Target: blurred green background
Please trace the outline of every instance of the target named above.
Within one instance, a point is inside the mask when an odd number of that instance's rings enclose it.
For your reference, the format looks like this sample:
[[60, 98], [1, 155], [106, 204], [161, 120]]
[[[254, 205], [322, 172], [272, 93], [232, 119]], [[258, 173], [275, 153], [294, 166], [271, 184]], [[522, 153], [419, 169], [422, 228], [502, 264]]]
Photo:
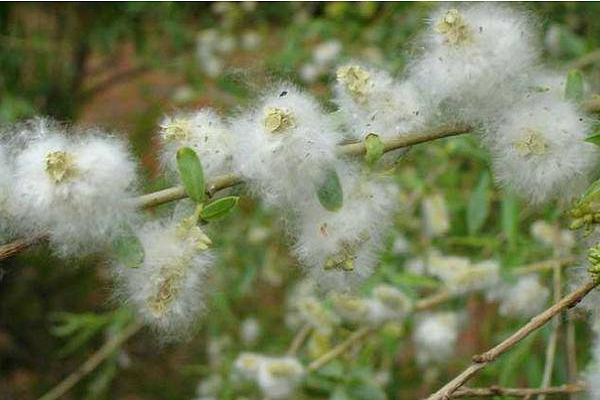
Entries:
[[[251, 3], [18, 3], [0, 2], [0, 122], [7, 124], [41, 114], [83, 125], [95, 125], [127, 135], [141, 163], [148, 191], [168, 186], [157, 167], [157, 121], [174, 110], [211, 106], [226, 113], [248, 104], [259, 89], [283, 78], [297, 83], [328, 103], [335, 64], [348, 59], [364, 60], [400, 74], [433, 3]], [[215, 399], [260, 399], [256, 388], [239, 389], [229, 378], [232, 359], [243, 349], [282, 354], [296, 333], [284, 325], [286, 292], [302, 277], [288, 250], [277, 216], [265, 211], [257, 202], [244, 197], [237, 212], [213, 228], [220, 258], [206, 314], [195, 337], [183, 343], [161, 345], [150, 331], [143, 331], [74, 388], [65, 399], [193, 399], [199, 382], [214, 386]], [[463, 255], [475, 260], [498, 258], [505, 272], [522, 264], [552, 258], [552, 250], [534, 241], [528, 231], [532, 222], [540, 219], [565, 226], [563, 212], [553, 206], [533, 210], [489, 182], [489, 157], [472, 138], [462, 136], [415, 148], [397, 168], [397, 178], [407, 199], [379, 270], [364, 288], [383, 281], [393, 283], [417, 297], [435, 292], [437, 283], [405, 273], [403, 263], [434, 245], [445, 254]], [[104, 257], [66, 262], [55, 258], [42, 246], [0, 264], [0, 400], [35, 399], [67, 375], [132, 317], [111, 298], [112, 282]], [[423, 371], [415, 364], [409, 326], [378, 333], [358, 355], [310, 377], [297, 398], [329, 399], [340, 393], [334, 389], [361, 382], [367, 389], [353, 393], [354, 400], [385, 398], [412, 399], [422, 397], [462, 369], [472, 353], [486, 348], [524, 321], [500, 319], [494, 307], [475, 294], [441, 307], [462, 310], [468, 315], [455, 357], [432, 371]], [[600, 79], [600, 56], [595, 52], [600, 38], [600, 3], [520, 3], [540, 21], [545, 61], [558, 68], [579, 67], [593, 88]], [[548, 329], [543, 329], [482, 373], [475, 383], [538, 387], [541, 379]], [[452, 224], [448, 236], [429, 242], [422, 234], [419, 201], [425, 195], [441, 193], [446, 200]], [[576, 317], [578, 361], [581, 370], [589, 358], [589, 332], [583, 316]], [[255, 343], [240, 342], [240, 328], [247, 319], [255, 319], [263, 329]], [[567, 381], [565, 353], [559, 350], [554, 383]], [[400, 252], [393, 246], [400, 234], [408, 240], [410, 250]], [[162, 206], [151, 214], [165, 214], [173, 206]]]

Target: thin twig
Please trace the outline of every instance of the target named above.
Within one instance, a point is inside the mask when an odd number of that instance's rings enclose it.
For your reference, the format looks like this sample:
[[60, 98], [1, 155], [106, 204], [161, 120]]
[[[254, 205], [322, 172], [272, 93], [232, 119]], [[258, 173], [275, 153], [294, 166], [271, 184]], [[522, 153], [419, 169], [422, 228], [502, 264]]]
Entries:
[[312, 329], [311, 325], [307, 323], [300, 329], [292, 341], [287, 353], [289, 356], [293, 356], [297, 353], [308, 336]]
[[57, 385], [37, 400], [55, 400], [61, 397], [74, 386], [84, 377], [96, 368], [128, 339], [140, 330], [143, 325], [140, 321], [133, 322], [118, 334], [114, 336], [110, 339], [77, 369]]
[[[572, 383], [576, 380], [578, 375], [577, 371], [576, 344], [576, 334], [575, 330], [573, 310], [568, 310], [566, 314], [567, 318], [566, 331], [566, 338], [565, 345], [566, 343], [567, 376], [569, 382]], [[569, 396], [570, 400], [577, 400], [578, 397], [576, 393], [571, 393]]]
[[[386, 152], [442, 138], [468, 133], [471, 127], [464, 125], [460, 126], [445, 126], [434, 129], [418, 131], [384, 142]], [[141, 208], [149, 208], [185, 198], [187, 196], [183, 187], [177, 186], [140, 196], [134, 200], [137, 206]], [[207, 195], [212, 196], [218, 191], [242, 183], [242, 178], [233, 174], [224, 174], [208, 182], [206, 186]], [[0, 260], [13, 256], [40, 242], [39, 237], [35, 242], [28, 238], [23, 238], [10, 243], [0, 246]], [[365, 144], [362, 142], [345, 145], [341, 145], [339, 151], [340, 155], [360, 155], [366, 152]]]
[[[551, 383], [552, 373], [554, 369], [559, 331], [561, 326], [561, 321], [559, 317], [553, 321], [552, 330], [547, 345], [545, 357], [546, 357], [545, 362], [541, 386], [542, 389], [550, 387]], [[556, 262], [553, 267], [553, 302], [555, 303], [559, 301], [562, 296], [561, 283], [561, 266]], [[544, 394], [540, 394], [537, 400], [546, 400], [546, 395]]]
[[592, 290], [597, 286], [600, 282], [595, 280], [590, 280], [541, 313], [534, 317], [526, 324], [508, 338], [496, 346], [482, 354], [473, 356], [473, 363], [457, 376], [445, 385], [435, 393], [429, 396], [427, 400], [446, 400], [451, 398], [453, 393], [462, 386], [480, 370], [503, 354], [532, 333], [543, 326], [556, 315], [565, 310], [574, 306], [578, 303]]
[[516, 397], [530, 397], [536, 395], [571, 394], [578, 393], [586, 390], [585, 386], [581, 384], [568, 384], [555, 387], [542, 388], [506, 388], [494, 386], [486, 388], [461, 388], [451, 395], [451, 398], [480, 397], [493, 397], [497, 396]]

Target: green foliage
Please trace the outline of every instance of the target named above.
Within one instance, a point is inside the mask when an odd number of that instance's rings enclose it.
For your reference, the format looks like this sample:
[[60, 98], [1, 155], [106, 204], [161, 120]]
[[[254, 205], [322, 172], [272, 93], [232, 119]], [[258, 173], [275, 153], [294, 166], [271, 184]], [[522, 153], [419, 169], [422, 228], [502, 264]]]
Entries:
[[584, 88], [583, 81], [583, 76], [580, 71], [576, 70], [572, 70], [568, 72], [565, 88], [565, 98], [576, 102], [580, 102], [583, 98], [583, 92]]
[[468, 231], [471, 236], [478, 233], [483, 226], [488, 216], [490, 208], [490, 177], [488, 172], [485, 171], [480, 174], [479, 180], [469, 200], [467, 212], [467, 221]]
[[136, 268], [144, 261], [144, 249], [138, 237], [131, 229], [127, 229], [125, 233], [116, 240], [113, 245], [113, 253], [116, 260], [125, 267], [130, 268]]
[[228, 196], [216, 200], [203, 207], [200, 213], [200, 218], [206, 221], [213, 221], [221, 219], [225, 217], [233, 211], [239, 200], [239, 196]]
[[195, 151], [188, 147], [183, 147], [178, 150], [177, 155], [177, 165], [180, 176], [187, 194], [191, 199], [197, 203], [201, 203], [206, 199], [203, 167]]
[[343, 191], [339, 177], [335, 169], [329, 169], [325, 174], [323, 183], [317, 188], [317, 196], [322, 206], [329, 211], [336, 211], [342, 208], [343, 204]]
[[378, 135], [374, 134], [369, 134], [365, 139], [366, 154], [365, 155], [365, 161], [368, 165], [372, 165], [376, 163], [380, 159], [383, 154], [384, 150], [384, 144], [381, 140]]

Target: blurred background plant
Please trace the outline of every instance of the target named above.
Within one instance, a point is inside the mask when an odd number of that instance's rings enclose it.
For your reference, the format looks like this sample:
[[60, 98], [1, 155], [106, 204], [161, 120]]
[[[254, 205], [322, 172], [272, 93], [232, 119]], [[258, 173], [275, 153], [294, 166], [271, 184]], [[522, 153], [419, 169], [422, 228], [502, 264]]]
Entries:
[[[0, 4], [0, 122], [9, 123], [40, 114], [71, 122], [98, 125], [128, 135], [145, 169], [147, 191], [167, 187], [159, 175], [154, 136], [161, 116], [179, 108], [215, 107], [225, 112], [248, 103], [266, 83], [290, 78], [327, 102], [335, 65], [344, 60], [364, 60], [399, 74], [412, 50], [408, 43], [423, 27], [423, 21], [433, 3], [142, 3], [4, 3]], [[189, 342], [161, 345], [145, 331], [109, 357], [64, 398], [94, 399], [261, 399], [256, 387], [242, 383], [231, 373], [234, 360], [242, 350], [283, 355], [299, 329], [297, 311], [283, 306], [301, 282], [301, 274], [290, 255], [277, 219], [253, 200], [243, 196], [238, 212], [217, 225], [220, 260], [208, 309], [196, 335]], [[395, 285], [417, 299], [444, 289], [440, 280], [414, 273], [420, 261], [435, 248], [438, 255], [463, 257], [473, 263], [493, 259], [500, 262], [502, 275], [509, 277], [518, 266], [572, 254], [569, 235], [560, 229], [567, 221], [557, 207], [531, 208], [509, 193], [498, 192], [490, 180], [488, 155], [469, 137], [459, 137], [412, 149], [396, 169], [403, 207], [377, 273], [363, 287], [365, 295], [380, 283]], [[132, 320], [131, 314], [110, 301], [110, 280], [102, 259], [93, 257], [68, 264], [51, 256], [47, 248], [41, 247], [1, 263], [0, 271], [0, 399], [35, 399], [75, 369], [98, 347]], [[502, 318], [495, 303], [489, 303], [476, 292], [446, 302], [438, 309], [460, 311], [457, 343], [443, 362], [421, 364], [411, 333], [419, 327], [390, 325], [368, 339], [363, 346], [307, 376], [298, 398], [349, 399], [419, 398], [457, 373], [471, 354], [494, 343], [524, 322], [523, 317]], [[582, 69], [591, 88], [600, 80], [598, 3], [538, 3], [525, 5], [542, 20], [546, 63]], [[542, 380], [549, 325], [477, 377], [479, 385], [536, 386]], [[581, 317], [574, 313], [579, 370], [589, 359], [589, 332]], [[315, 334], [309, 337], [305, 357], [315, 359], [333, 345]], [[569, 381], [568, 352], [559, 351], [553, 382]], [[551, 273], [539, 275], [545, 286], [551, 288]], [[345, 338], [350, 331], [343, 325], [334, 334]], [[160, 213], [170, 206], [161, 206], [152, 212]]]

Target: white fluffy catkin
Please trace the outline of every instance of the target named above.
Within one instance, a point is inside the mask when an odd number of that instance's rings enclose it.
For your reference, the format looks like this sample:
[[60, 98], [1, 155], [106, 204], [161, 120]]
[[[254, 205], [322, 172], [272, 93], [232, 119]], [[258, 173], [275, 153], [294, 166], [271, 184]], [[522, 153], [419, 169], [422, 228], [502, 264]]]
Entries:
[[231, 120], [230, 124], [235, 136], [236, 146], [234, 154], [234, 162], [237, 172], [247, 180], [251, 189], [268, 204], [282, 207], [303, 202], [307, 199], [313, 200], [315, 195], [315, 185], [322, 181], [324, 174], [328, 167], [336, 158], [336, 146], [342, 137], [335, 131], [329, 118], [321, 109], [317, 101], [308, 95], [302, 93], [291, 84], [281, 84], [276, 90], [272, 90], [260, 99], [257, 107]]
[[542, 285], [539, 280], [538, 276], [534, 275], [527, 275], [519, 278], [517, 282], [511, 286], [502, 288], [499, 294], [500, 300], [500, 304], [499, 311], [501, 315], [514, 317], [529, 318], [542, 311], [547, 302], [550, 293], [549, 289]]
[[109, 243], [121, 233], [123, 227], [135, 219], [135, 207], [132, 199], [136, 193], [136, 165], [125, 142], [93, 128], [82, 133], [65, 130], [48, 120], [35, 120], [18, 127], [12, 138], [14, 149], [14, 182], [10, 199], [10, 208], [19, 222], [19, 228], [26, 234], [47, 233], [54, 248], [59, 254], [68, 255], [91, 252]]
[[257, 380], [260, 388], [266, 397], [275, 400], [290, 398], [294, 393], [297, 387], [301, 381], [305, 373], [304, 368], [300, 362], [294, 357], [264, 357], [259, 366]]
[[377, 134], [383, 139], [395, 138], [403, 134], [424, 127], [428, 108], [421, 97], [418, 90], [411, 81], [396, 82], [387, 72], [367, 67], [354, 63], [340, 66], [336, 72], [336, 83], [334, 87], [334, 101], [339, 107], [339, 112], [343, 118], [346, 131], [350, 139], [363, 140], [368, 134]]
[[458, 337], [459, 321], [460, 317], [457, 313], [449, 312], [424, 313], [417, 319], [415, 328], [413, 334], [413, 339], [415, 346], [417, 362], [424, 366], [446, 362], [454, 354]]
[[349, 165], [338, 163], [338, 170], [344, 194], [343, 208], [337, 211], [328, 211], [317, 202], [306, 202], [301, 212], [296, 235], [297, 240], [294, 246], [294, 251], [309, 276], [325, 289], [345, 290], [357, 284], [370, 275], [377, 262], [377, 255], [387, 232], [393, 220], [393, 213], [397, 202], [397, 187], [392, 183], [372, 175], [363, 175], [363, 171], [356, 171]]
[[117, 277], [121, 283], [120, 297], [124, 298], [125, 302], [133, 305], [144, 320], [167, 339], [185, 336], [202, 311], [204, 304], [206, 274], [212, 265], [214, 256], [206, 248], [207, 238], [198, 227], [185, 228], [171, 220], [149, 222], [143, 225], [137, 234], [144, 251], [144, 259], [139, 267], [133, 268], [120, 265], [115, 266]]
[[590, 121], [572, 104], [555, 95], [546, 95], [529, 99], [519, 103], [501, 113], [491, 128], [487, 143], [493, 158], [493, 167], [497, 181], [513, 189], [519, 194], [534, 203], [540, 203], [557, 197], [569, 200], [566, 196], [577, 196], [587, 183], [590, 174], [596, 162], [597, 152], [594, 145], [583, 140], [590, 134]]
[[178, 149], [182, 147], [192, 147], [200, 158], [206, 177], [212, 177], [230, 172], [232, 167], [231, 163], [234, 143], [232, 135], [229, 128], [216, 112], [209, 108], [205, 108], [195, 112], [184, 113], [166, 117], [160, 125], [160, 137], [164, 147], [161, 156], [161, 161], [169, 171], [176, 173], [177, 169], [176, 156]]
[[439, 105], [448, 106], [453, 114], [458, 112], [464, 120], [477, 122], [484, 120], [498, 108], [510, 104], [516, 92], [520, 91], [527, 80], [527, 70], [538, 63], [538, 51], [535, 24], [529, 16], [513, 7], [497, 3], [473, 3], [465, 5], [443, 5], [434, 12], [429, 21], [429, 28], [422, 41], [423, 53], [412, 62], [408, 69], [409, 77], [429, 100], [434, 108]]

